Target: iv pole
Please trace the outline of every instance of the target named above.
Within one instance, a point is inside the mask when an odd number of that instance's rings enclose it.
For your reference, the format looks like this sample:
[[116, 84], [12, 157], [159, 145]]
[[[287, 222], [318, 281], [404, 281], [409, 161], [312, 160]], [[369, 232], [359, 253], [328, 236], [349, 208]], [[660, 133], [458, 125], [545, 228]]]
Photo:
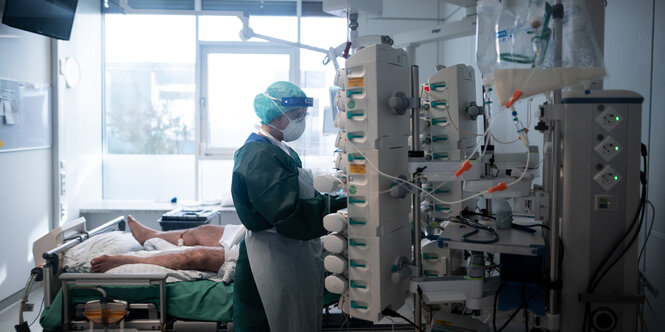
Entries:
[[[550, 247], [549, 260], [549, 276], [550, 282], [553, 287], [549, 290], [549, 302], [547, 316], [555, 322], [555, 331], [559, 330], [558, 326], [560, 306], [560, 290], [556, 286], [559, 282], [560, 268], [559, 264], [560, 256], [559, 236], [561, 223], [561, 194], [562, 190], [561, 175], [562, 154], [561, 147], [561, 135], [563, 123], [559, 114], [550, 114], [551, 148], [551, 162], [549, 166], [551, 187], [550, 185], [550, 228], [549, 241]], [[561, 0], [557, 0], [553, 9], [554, 29], [554, 67], [561, 67], [562, 63], [562, 40], [563, 6]], [[554, 95], [553, 106], [549, 109], [553, 113], [558, 113], [562, 112], [561, 106], [562, 98], [562, 91], [559, 89], [554, 91]]]

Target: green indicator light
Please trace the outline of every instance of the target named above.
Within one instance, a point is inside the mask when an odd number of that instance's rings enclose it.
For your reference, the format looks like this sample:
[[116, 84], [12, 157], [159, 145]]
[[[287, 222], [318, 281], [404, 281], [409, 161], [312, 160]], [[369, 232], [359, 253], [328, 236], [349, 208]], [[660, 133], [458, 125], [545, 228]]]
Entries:
[[620, 121], [620, 117], [618, 116], [616, 116], [615, 119], [616, 121]]
[[617, 146], [615, 146], [615, 151], [619, 151], [619, 147]]
[[616, 181], [620, 178], [618, 176], [614, 176], [614, 180]]

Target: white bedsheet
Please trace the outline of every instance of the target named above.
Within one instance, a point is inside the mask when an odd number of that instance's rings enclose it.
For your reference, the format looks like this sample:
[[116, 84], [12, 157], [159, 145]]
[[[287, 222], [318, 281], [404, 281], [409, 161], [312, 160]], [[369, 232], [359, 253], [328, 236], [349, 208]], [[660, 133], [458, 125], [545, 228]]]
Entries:
[[134, 238], [131, 233], [117, 231], [101, 234], [93, 237], [77, 245], [70, 249], [64, 254], [63, 261], [63, 267], [68, 272], [90, 272], [90, 259], [104, 255], [110, 255], [125, 254], [143, 249], [142, 247]]
[[[181, 251], [192, 247], [183, 246], [179, 247], [162, 239], [156, 238], [147, 240], [142, 247], [130, 233], [115, 231], [95, 236], [68, 250], [63, 257], [63, 266], [66, 272], [90, 272], [90, 260], [103, 255], [129, 254], [139, 256], [148, 256]], [[207, 279], [217, 281], [232, 282], [235, 272], [235, 266], [238, 256], [238, 244], [244, 237], [245, 228], [240, 225], [229, 225], [234, 227], [226, 227], [224, 235], [220, 242], [225, 250], [225, 262], [217, 273], [205, 271], [183, 270], [172, 270], [161, 266], [149, 264], [127, 264], [112, 269], [106, 272], [113, 274], [140, 273], [165, 273], [169, 276], [167, 282]]]

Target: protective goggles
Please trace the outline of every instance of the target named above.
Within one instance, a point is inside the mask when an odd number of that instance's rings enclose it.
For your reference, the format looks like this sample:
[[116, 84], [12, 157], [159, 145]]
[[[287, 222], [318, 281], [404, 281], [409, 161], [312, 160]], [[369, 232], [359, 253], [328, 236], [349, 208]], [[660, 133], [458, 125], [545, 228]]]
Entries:
[[267, 97], [272, 100], [278, 105], [284, 107], [303, 107], [305, 108], [313, 106], [313, 98], [305, 97], [282, 97], [281, 100], [277, 98], [271, 96], [264, 92], [263, 94]]
[[281, 98], [281, 106], [290, 107], [312, 107], [313, 105], [313, 98], [305, 97], [285, 97]]

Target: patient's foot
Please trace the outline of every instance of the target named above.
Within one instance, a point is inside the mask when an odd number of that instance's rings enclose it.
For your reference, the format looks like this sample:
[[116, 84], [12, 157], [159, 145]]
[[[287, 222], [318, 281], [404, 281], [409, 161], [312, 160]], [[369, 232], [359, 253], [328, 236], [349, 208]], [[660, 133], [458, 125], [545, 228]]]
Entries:
[[142, 245], [143, 245], [145, 241], [155, 236], [158, 232], [141, 224], [137, 221], [136, 221], [131, 215], [127, 217], [127, 223], [134, 238]]
[[91, 272], [96, 273], [100, 273], [105, 272], [115, 267], [127, 264], [138, 263], [139, 257], [126, 255], [111, 255], [113, 256], [106, 255], [101, 256], [91, 260]]

